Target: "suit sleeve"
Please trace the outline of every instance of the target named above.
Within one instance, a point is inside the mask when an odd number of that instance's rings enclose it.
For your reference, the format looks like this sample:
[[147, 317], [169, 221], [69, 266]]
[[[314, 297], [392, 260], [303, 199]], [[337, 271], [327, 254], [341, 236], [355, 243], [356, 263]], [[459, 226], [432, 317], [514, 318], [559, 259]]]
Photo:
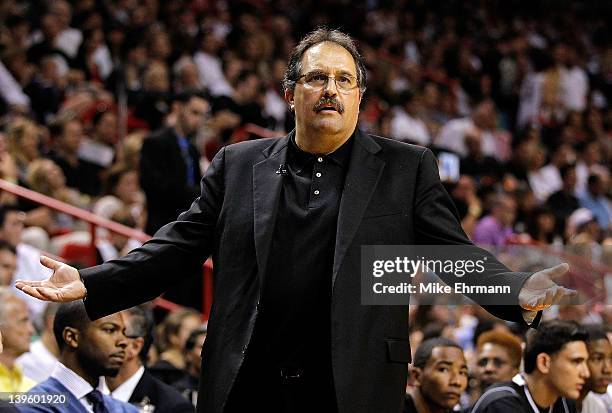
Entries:
[[197, 271], [214, 249], [214, 234], [224, 195], [224, 175], [225, 149], [222, 149], [213, 160], [201, 182], [201, 194], [192, 204], [189, 210], [181, 214], [177, 220], [162, 227], [151, 240], [122, 258], [79, 271], [87, 289], [85, 304], [89, 317], [93, 320], [153, 299], [160, 295], [172, 284], [179, 282], [182, 278]]
[[[499, 297], [492, 294], [468, 294], [467, 296], [497, 317], [526, 325], [522, 309], [518, 304], [518, 294], [524, 283], [533, 273], [517, 272], [512, 272], [487, 251], [475, 246], [462, 229], [456, 208], [453, 202], [440, 181], [437, 164], [433, 153], [428, 149], [422, 153], [420, 158], [415, 190], [414, 218], [416, 243], [420, 245], [464, 245], [461, 250], [462, 256], [453, 257], [457, 249], [449, 248], [449, 259], [465, 259], [470, 256], [477, 257], [486, 257], [485, 271], [477, 276], [464, 277], [460, 280], [453, 274], [447, 273], [436, 273], [442, 280], [451, 286], [459, 280], [468, 285], [500, 286], [505, 285], [510, 286], [511, 294], [505, 301], [512, 305], [499, 305]], [[539, 314], [531, 325], [536, 326], [539, 320]]]

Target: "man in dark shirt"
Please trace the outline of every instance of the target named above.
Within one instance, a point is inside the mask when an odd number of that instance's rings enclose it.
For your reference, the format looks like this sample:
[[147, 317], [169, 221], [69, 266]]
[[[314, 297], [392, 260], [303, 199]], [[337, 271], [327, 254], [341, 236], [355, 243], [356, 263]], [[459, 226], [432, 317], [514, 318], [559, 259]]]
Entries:
[[570, 413], [576, 411], [574, 403], [566, 399], [578, 399], [589, 375], [587, 360], [589, 356], [585, 342], [589, 335], [574, 322], [552, 320], [541, 324], [528, 338], [524, 354], [524, 384], [520, 385], [515, 382], [504, 382], [489, 388], [474, 405], [471, 413]]
[[559, 170], [563, 184], [562, 189], [550, 195], [545, 204], [549, 206], [554, 213], [555, 217], [555, 233], [561, 237], [565, 237], [566, 222], [568, 217], [576, 210], [580, 207], [578, 199], [575, 195], [576, 175], [576, 170], [574, 164], [560, 166]]
[[[210, 253], [215, 263], [215, 296], [202, 357], [198, 410], [215, 413], [254, 410], [294, 412], [312, 411], [364, 413], [402, 411], [410, 355], [407, 306], [361, 305], [360, 263], [362, 245], [472, 245], [459, 224], [450, 199], [440, 181], [435, 158], [427, 149], [363, 133], [357, 126], [360, 105], [366, 86], [364, 63], [351, 37], [338, 31], [319, 29], [307, 36], [293, 49], [285, 77], [285, 98], [296, 118], [296, 129], [281, 139], [250, 141], [224, 147], [213, 160], [201, 184], [201, 195], [178, 220], [161, 228], [151, 241], [122, 259], [80, 271], [46, 258], [42, 261], [56, 272], [45, 282], [17, 282], [18, 288], [41, 299], [65, 301], [84, 298], [92, 319], [155, 297], [177, 280], [172, 276], [197, 268]], [[511, 306], [487, 306], [488, 311], [511, 321], [537, 323], [536, 314], [570, 293], [550, 280], [568, 270], [567, 264], [533, 274], [511, 272], [491, 256], [487, 274], [468, 281], [512, 286]]]
[[441, 413], [450, 412], [459, 402], [461, 395], [468, 386], [468, 372], [467, 365], [462, 348], [454, 342], [445, 338], [433, 338], [424, 341], [416, 350], [411, 371], [413, 386], [407, 391], [404, 413]]

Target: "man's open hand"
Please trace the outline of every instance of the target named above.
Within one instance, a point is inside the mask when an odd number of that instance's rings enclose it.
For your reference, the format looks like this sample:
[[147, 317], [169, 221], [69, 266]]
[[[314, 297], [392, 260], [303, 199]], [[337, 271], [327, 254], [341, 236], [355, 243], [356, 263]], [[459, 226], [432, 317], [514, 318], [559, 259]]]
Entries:
[[561, 286], [556, 284], [553, 279], [566, 273], [569, 269], [569, 265], [565, 263], [536, 272], [526, 280], [519, 294], [519, 305], [526, 310], [534, 311], [538, 311], [546, 309], [552, 305], [560, 303], [562, 300], [576, 295], [576, 291]]
[[53, 270], [53, 273], [49, 279], [41, 281], [16, 280], [15, 287], [27, 294], [44, 301], [65, 302], [81, 299], [86, 296], [86, 289], [80, 278], [79, 274], [76, 268], [44, 256], [41, 256], [40, 260], [41, 264]]

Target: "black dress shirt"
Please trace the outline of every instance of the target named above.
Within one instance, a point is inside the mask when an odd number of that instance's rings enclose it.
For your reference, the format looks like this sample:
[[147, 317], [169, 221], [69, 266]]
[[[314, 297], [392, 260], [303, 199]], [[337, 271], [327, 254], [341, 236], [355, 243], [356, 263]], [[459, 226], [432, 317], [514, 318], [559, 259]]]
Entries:
[[[284, 175], [268, 266], [262, 291], [260, 309], [254, 334], [243, 368], [248, 378], [252, 398], [265, 400], [265, 408], [277, 408], [281, 411], [306, 411], [306, 397], [315, 397], [318, 408], [328, 404], [324, 411], [334, 411], [335, 401], [331, 361], [331, 332], [330, 315], [332, 275], [337, 220], [344, 181], [350, 158], [353, 136], [339, 148], [328, 156], [302, 152], [292, 138], [289, 143], [286, 165], [280, 165], [278, 173]], [[270, 404], [274, 398], [289, 399], [274, 407]], [[294, 389], [287, 394], [287, 386]], [[254, 400], [249, 397], [252, 407]], [[238, 393], [241, 386], [234, 389]]]

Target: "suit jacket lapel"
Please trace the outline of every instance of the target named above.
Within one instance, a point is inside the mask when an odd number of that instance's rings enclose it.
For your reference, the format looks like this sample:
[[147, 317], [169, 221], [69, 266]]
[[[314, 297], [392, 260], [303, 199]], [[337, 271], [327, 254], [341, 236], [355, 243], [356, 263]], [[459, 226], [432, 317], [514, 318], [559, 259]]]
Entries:
[[343, 259], [350, 244], [355, 235], [367, 206], [380, 178], [385, 162], [375, 155], [381, 148], [371, 137], [357, 129], [355, 136], [355, 141], [353, 145], [350, 164], [347, 173], [340, 205], [337, 228], [332, 280], [332, 289]]
[[269, 253], [270, 246], [275, 226], [276, 216], [282, 185], [283, 175], [277, 172], [280, 166], [286, 164], [287, 144], [290, 137], [294, 132], [277, 140], [263, 152], [265, 159], [253, 165], [253, 191], [254, 213], [254, 229], [255, 247], [260, 285], [263, 285]]

